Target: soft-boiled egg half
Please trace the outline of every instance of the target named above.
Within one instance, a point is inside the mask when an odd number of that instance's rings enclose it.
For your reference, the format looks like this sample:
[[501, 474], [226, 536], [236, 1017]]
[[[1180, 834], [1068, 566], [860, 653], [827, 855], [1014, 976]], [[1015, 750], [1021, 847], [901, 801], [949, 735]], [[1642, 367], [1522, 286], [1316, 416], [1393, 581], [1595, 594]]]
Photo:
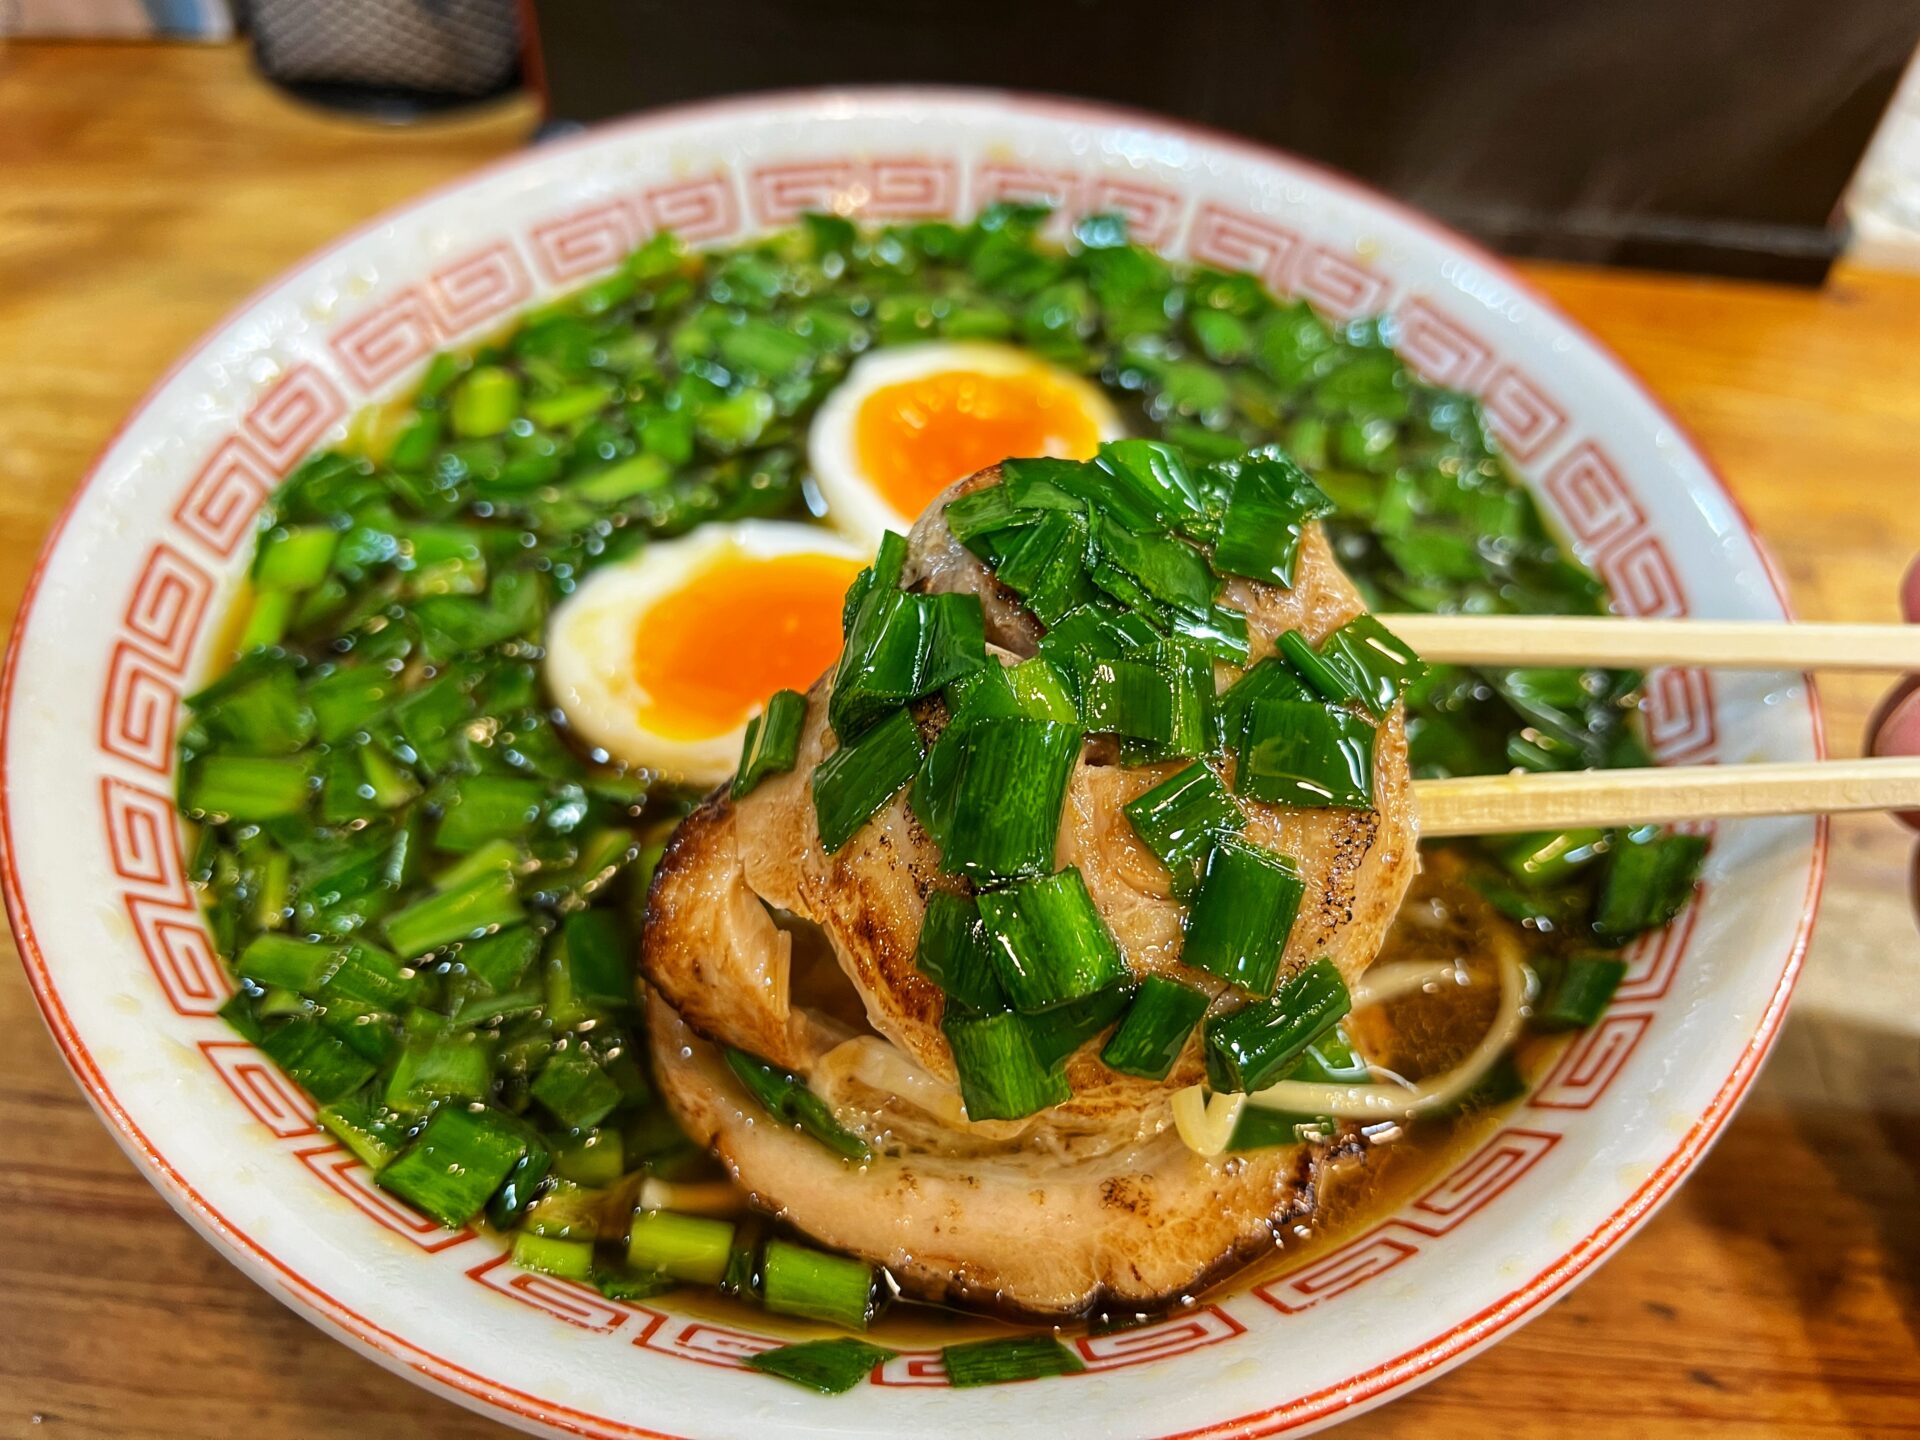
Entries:
[[1119, 417], [1103, 393], [1091, 382], [1014, 346], [973, 342], [932, 342], [875, 350], [859, 358], [816, 413], [809, 432], [809, 463], [827, 507], [829, 522], [870, 551], [886, 529], [904, 531], [947, 484], [1009, 457], [1091, 458], [1102, 441], [1125, 437]]
[[794, 523], [750, 521], [704, 527], [682, 538], [647, 546], [631, 557], [594, 570], [549, 618], [545, 671], [550, 693], [580, 737], [618, 760], [702, 785], [719, 781], [737, 768], [745, 724], [776, 689], [806, 690], [834, 661], [842, 645], [841, 612], [844, 594], [868, 556], [850, 540], [820, 527]]

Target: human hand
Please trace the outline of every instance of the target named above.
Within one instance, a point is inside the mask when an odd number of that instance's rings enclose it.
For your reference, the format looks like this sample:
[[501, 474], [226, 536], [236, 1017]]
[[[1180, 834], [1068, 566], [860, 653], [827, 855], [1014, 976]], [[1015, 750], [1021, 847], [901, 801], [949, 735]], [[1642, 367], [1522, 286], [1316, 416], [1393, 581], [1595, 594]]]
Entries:
[[[1906, 676], [1881, 702], [1869, 723], [1867, 734], [1867, 753], [1878, 756], [1920, 756], [1920, 674]], [[1920, 624], [1920, 557], [1916, 557], [1903, 579], [1901, 590], [1902, 613], [1907, 621]], [[1916, 848], [1912, 887], [1916, 908], [1920, 910], [1920, 848]], [[1911, 828], [1920, 831], [1920, 811], [1905, 811], [1896, 817]]]

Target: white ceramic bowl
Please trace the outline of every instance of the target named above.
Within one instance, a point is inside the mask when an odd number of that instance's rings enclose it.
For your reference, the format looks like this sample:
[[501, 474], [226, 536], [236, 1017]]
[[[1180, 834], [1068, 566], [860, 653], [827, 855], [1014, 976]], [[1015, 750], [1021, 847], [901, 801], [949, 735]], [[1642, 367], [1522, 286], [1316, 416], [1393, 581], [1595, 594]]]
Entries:
[[[37, 569], [6, 666], [4, 701], [5, 896], [32, 985], [64, 1057], [129, 1154], [180, 1212], [261, 1285], [390, 1368], [526, 1429], [596, 1436], [1266, 1435], [1348, 1416], [1452, 1365], [1548, 1304], [1643, 1222], [1724, 1125], [1771, 1044], [1798, 967], [1820, 884], [1825, 832], [1808, 818], [1720, 825], [1702, 898], [1673, 930], [1638, 946], [1617, 1003], [1495, 1135], [1423, 1194], [1300, 1271], [1148, 1328], [1079, 1341], [1086, 1375], [973, 1392], [948, 1389], [936, 1352], [902, 1355], [874, 1385], [835, 1401], [738, 1368], [764, 1338], [676, 1312], [672, 1297], [632, 1306], [513, 1269], [492, 1238], [437, 1230], [366, 1184], [365, 1170], [314, 1125], [311, 1104], [214, 1016], [227, 988], [186, 886], [170, 773], [180, 698], [205, 671], [218, 620], [244, 567], [254, 511], [274, 483], [364, 403], [401, 390], [434, 348], [494, 328], [520, 308], [597, 275], [658, 226], [698, 243], [728, 240], [825, 207], [876, 217], [966, 216], [993, 199], [1042, 196], [1073, 212], [1119, 208], [1165, 252], [1249, 272], [1338, 314], [1392, 310], [1411, 361], [1437, 382], [1479, 393], [1518, 468], [1627, 613], [1781, 619], [1785, 602], [1764, 555], [1718, 478], [1671, 417], [1615, 360], [1498, 261], [1399, 206], [1286, 156], [1142, 115], [1000, 94], [872, 90], [757, 98], [661, 113], [529, 152], [374, 222], [262, 291], [183, 359], [138, 408], [79, 490]], [[1648, 714], [1653, 749], [1667, 761], [1801, 760], [1821, 753], [1817, 705], [1800, 677], [1665, 671], [1651, 677]]]

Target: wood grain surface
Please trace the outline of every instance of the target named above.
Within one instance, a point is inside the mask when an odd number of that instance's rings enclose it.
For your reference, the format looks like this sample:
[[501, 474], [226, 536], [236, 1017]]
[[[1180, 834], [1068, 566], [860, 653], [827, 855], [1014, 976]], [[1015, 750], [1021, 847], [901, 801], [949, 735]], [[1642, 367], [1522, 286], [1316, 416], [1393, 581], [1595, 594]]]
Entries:
[[[1645, 1230], [1571, 1296], [1499, 1346], [1409, 1397], [1348, 1424], [1343, 1438], [1883, 1436], [1920, 1434], [1920, 950], [1907, 895], [1908, 841], [1888, 818], [1837, 820], [1824, 914], [1781, 1045], [1741, 1113], [1694, 1176]], [[17, 45], [0, 49], [0, 605], [10, 621], [43, 534], [112, 428], [177, 354], [255, 287], [360, 220], [524, 143], [534, 119], [526, 101], [412, 130], [387, 129], [303, 110], [262, 85], [235, 50]], [[55, 1057], [18, 970], [6, 965], [0, 991], [0, 1435], [302, 1440], [506, 1435], [505, 1431], [380, 1370], [311, 1328], [245, 1280], [175, 1216], [116, 1149]], [[1898, 573], [1920, 546], [1920, 280], [1844, 269], [1820, 292], [1553, 267], [1530, 268], [1556, 298], [1647, 377], [1716, 457], [1781, 564], [1800, 614], [1811, 619], [1891, 620]], [[1851, 754], [1881, 682], [1856, 675], [1823, 686], [1835, 753]]]

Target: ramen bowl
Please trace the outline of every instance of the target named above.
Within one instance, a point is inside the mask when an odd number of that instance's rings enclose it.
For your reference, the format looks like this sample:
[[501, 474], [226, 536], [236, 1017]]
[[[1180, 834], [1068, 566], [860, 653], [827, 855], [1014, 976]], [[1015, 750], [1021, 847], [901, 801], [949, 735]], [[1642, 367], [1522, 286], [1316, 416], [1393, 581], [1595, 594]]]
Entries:
[[[1066, 1436], [1270, 1435], [1332, 1423], [1431, 1378], [1542, 1310], [1631, 1235], [1697, 1162], [1738, 1104], [1776, 1035], [1809, 933], [1825, 855], [1823, 822], [1798, 818], [1718, 824], [1700, 897], [1673, 926], [1638, 941], [1611, 1009], [1566, 1048], [1525, 1098], [1422, 1185], [1310, 1253], [1148, 1325], [1071, 1339], [1081, 1372], [992, 1389], [954, 1389], [935, 1349], [906, 1348], [852, 1395], [815, 1397], [743, 1367], [781, 1335], [670, 1294], [631, 1303], [512, 1266], [500, 1241], [481, 1229], [444, 1230], [394, 1200], [315, 1119], [313, 1102], [218, 1016], [231, 986], [192, 895], [172, 776], [182, 701], [218, 668], [223, 616], [246, 579], [256, 512], [277, 483], [364, 407], [408, 392], [436, 350], [480, 340], [531, 307], [601, 276], [662, 228], [695, 246], [727, 244], [825, 210], [868, 221], [967, 218], [995, 201], [1044, 201], [1068, 216], [1119, 212], [1136, 238], [1172, 258], [1245, 273], [1334, 317], [1392, 316], [1402, 357], [1427, 381], [1477, 396], [1513, 468], [1625, 615], [1780, 620], [1788, 613], [1776, 576], [1723, 483], [1671, 416], [1620, 364], [1497, 259], [1404, 208], [1296, 159], [1150, 116], [1006, 94], [877, 90], [760, 97], [658, 113], [534, 150], [378, 219], [264, 289], [182, 359], [137, 408], [78, 490], [36, 569], [7, 661], [4, 692], [5, 884], [9, 913], [34, 992], [65, 1060], [128, 1154], [181, 1214], [261, 1286], [379, 1363], [500, 1420], [540, 1433], [606, 1436], [961, 1435], [996, 1426]], [[1822, 750], [1817, 702], [1801, 676], [1669, 668], [1647, 677], [1645, 739], [1662, 764], [1816, 759]]]

